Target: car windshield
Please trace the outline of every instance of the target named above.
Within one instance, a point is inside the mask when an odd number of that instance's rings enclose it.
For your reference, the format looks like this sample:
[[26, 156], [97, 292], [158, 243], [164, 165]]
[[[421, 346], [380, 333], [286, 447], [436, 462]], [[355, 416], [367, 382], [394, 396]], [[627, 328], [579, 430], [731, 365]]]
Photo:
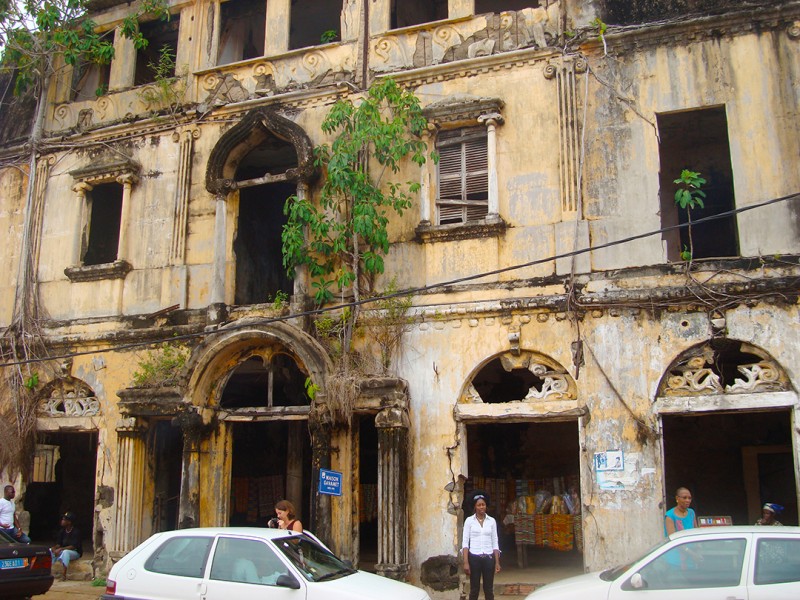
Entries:
[[659, 548], [669, 542], [669, 538], [665, 538], [653, 546], [634, 560], [619, 566], [601, 572], [599, 576], [602, 580], [610, 582], [615, 580], [623, 574], [634, 564], [644, 557], [649, 555], [654, 552]]
[[303, 535], [274, 539], [273, 542], [281, 552], [297, 569], [307, 580], [316, 582], [339, 578], [354, 573], [355, 570], [324, 548], [309, 538]]

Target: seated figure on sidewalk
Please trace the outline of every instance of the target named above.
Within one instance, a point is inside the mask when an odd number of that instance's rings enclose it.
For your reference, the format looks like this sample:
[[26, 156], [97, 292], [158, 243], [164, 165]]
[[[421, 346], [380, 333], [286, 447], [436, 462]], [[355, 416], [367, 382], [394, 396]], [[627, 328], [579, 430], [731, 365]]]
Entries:
[[70, 562], [79, 558], [82, 554], [82, 540], [80, 532], [74, 525], [75, 518], [73, 512], [66, 512], [61, 519], [61, 529], [58, 534], [56, 544], [52, 549], [54, 560], [54, 566], [58, 561], [63, 565], [64, 569], [61, 579], [66, 580]]

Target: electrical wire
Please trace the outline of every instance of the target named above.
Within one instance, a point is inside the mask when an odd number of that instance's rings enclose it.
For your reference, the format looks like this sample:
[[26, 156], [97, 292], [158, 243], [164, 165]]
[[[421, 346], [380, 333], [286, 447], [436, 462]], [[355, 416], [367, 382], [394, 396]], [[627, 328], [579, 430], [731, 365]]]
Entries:
[[[67, 353], [57, 355], [0, 363], [0, 368], [47, 362], [82, 356], [124, 351], [155, 346], [162, 343], [181, 341], [209, 337], [222, 331], [229, 332], [333, 312], [396, 298], [442, 290], [460, 284], [541, 264], [621, 245], [663, 233], [689, 227], [689, 222], [665, 227], [594, 246], [575, 250], [501, 268], [465, 276], [434, 284], [407, 289], [391, 293], [304, 311], [287, 315], [254, 320], [249, 320], [245, 323], [226, 325], [223, 330], [204, 331], [172, 336], [168, 338], [129, 343], [111, 347]], [[692, 221], [692, 226], [725, 218], [745, 212], [784, 202], [800, 199], [800, 192], [734, 209]]]

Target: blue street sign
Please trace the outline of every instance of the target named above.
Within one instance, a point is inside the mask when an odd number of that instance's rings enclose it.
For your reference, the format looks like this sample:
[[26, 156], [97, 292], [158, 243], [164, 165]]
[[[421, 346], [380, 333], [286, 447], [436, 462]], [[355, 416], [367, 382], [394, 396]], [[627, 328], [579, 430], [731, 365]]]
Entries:
[[342, 473], [330, 470], [320, 469], [319, 492], [322, 494], [341, 496], [342, 492]]

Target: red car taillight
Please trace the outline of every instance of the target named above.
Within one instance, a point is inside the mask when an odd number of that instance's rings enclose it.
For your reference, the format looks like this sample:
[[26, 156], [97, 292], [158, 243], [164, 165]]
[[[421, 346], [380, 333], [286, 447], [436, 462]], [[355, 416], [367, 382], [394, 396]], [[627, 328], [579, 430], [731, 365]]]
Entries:
[[31, 558], [30, 567], [31, 570], [38, 569], [42, 569], [51, 570], [52, 564], [52, 558], [50, 554], [35, 556]]
[[106, 585], [106, 594], [110, 595], [114, 595], [116, 592], [116, 582], [112, 580], [108, 579], [107, 578]]

